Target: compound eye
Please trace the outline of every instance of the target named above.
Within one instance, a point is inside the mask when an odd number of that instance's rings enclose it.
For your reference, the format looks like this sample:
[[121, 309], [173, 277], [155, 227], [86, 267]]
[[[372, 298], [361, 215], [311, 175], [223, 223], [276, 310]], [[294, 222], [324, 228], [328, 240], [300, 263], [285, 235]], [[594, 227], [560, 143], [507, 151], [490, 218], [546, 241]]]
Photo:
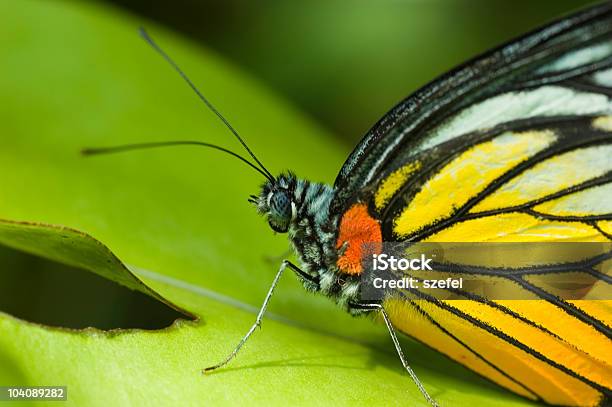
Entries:
[[288, 193], [284, 191], [280, 191], [272, 195], [270, 202], [270, 210], [272, 215], [278, 218], [285, 220], [289, 220], [291, 217], [291, 202]]

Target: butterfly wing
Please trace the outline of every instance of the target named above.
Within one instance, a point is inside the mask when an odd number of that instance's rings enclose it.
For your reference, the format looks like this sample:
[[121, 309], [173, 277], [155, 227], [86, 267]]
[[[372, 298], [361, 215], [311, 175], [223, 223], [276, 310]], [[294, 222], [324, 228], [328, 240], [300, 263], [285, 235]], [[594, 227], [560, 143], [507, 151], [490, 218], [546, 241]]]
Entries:
[[[607, 128], [608, 116], [565, 116], [510, 122], [489, 130], [459, 137], [416, 157], [384, 177], [370, 196], [370, 207], [380, 221], [385, 241], [408, 240], [433, 242], [610, 242], [612, 218], [612, 133]], [[396, 327], [496, 382], [522, 395], [560, 405], [599, 405], [612, 394], [612, 300], [562, 300], [521, 280], [523, 289], [535, 295], [533, 300], [463, 300], [441, 301], [431, 298], [415, 300], [390, 299], [386, 304]], [[426, 168], [430, 170], [413, 173], [401, 183], [393, 177], [404, 177], [403, 168]], [[551, 272], [533, 269], [534, 274], [543, 274], [555, 278], [563, 272], [576, 271], [569, 267]], [[597, 284], [610, 294], [610, 276], [600, 275]], [[610, 270], [611, 263], [601, 266]]]
[[[366, 203], [371, 216], [380, 222], [383, 241], [496, 242], [612, 241], [612, 10], [608, 3], [566, 18], [473, 60], [430, 84], [399, 104], [369, 132], [345, 163], [335, 183], [336, 196], [331, 209], [343, 214], [357, 203]], [[559, 300], [529, 286], [522, 287], [535, 299], [489, 301], [473, 299], [445, 301], [425, 297], [415, 300], [395, 296], [384, 302], [396, 328], [520, 395], [558, 405], [601, 405], [612, 396], [612, 301]]]

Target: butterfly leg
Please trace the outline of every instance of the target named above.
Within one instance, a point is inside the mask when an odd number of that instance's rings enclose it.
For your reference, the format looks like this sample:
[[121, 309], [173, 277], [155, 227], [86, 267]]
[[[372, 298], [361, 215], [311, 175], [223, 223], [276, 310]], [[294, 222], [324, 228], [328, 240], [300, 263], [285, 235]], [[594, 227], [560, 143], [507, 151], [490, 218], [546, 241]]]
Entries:
[[418, 388], [427, 401], [434, 407], [438, 407], [437, 403], [428, 393], [412, 369], [408, 364], [401, 347], [394, 328], [389, 317], [384, 308], [381, 304], [374, 303], [370, 304], [364, 304], [352, 303], [351, 307], [356, 309], [377, 311], [381, 313], [402, 364], [406, 371], [407, 371]]
[[277, 273], [258, 313], [255, 322], [228, 357], [218, 364], [208, 367], [202, 370], [203, 373], [210, 372], [223, 366], [230, 362], [237, 354], [249, 338], [254, 332], [256, 328], [261, 326], [261, 323], [269, 302], [278, 283], [285, 269], [288, 267], [293, 270], [297, 274], [303, 278], [310, 278], [314, 283], [318, 284], [318, 282], [306, 273], [301, 270], [295, 265], [288, 260], [284, 260], [281, 265]]

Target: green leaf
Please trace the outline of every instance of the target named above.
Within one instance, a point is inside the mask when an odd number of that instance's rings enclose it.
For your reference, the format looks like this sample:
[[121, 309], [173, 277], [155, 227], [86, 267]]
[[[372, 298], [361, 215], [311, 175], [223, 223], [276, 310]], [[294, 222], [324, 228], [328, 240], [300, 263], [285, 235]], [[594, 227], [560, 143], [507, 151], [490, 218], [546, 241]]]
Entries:
[[133, 290], [139, 291], [182, 313], [189, 318], [194, 318], [190, 313], [171, 303], [146, 285], [137, 277], [105, 246], [100, 242], [88, 235], [70, 228], [44, 224], [0, 220], [0, 244], [77, 268], [92, 272]]
[[[288, 167], [311, 179], [332, 182], [348, 151], [264, 87], [215, 54], [154, 25], [94, 3], [26, 0], [0, 3], [0, 48], [3, 62], [0, 66], [1, 185], [0, 218], [60, 225], [89, 234], [106, 245], [160, 296], [201, 318], [198, 324], [179, 321], [165, 330], [105, 332], [93, 329], [70, 331], [37, 325], [0, 313], [0, 385], [67, 385], [70, 405], [155, 405], [314, 404], [364, 405], [370, 403], [426, 405], [402, 369], [384, 327], [365, 319], [351, 318], [324, 298], [307, 295], [290, 274], [283, 279], [271, 304], [271, 316], [230, 366], [203, 378], [199, 370], [224, 358], [246, 331], [279, 265], [264, 258], [282, 255], [288, 245], [284, 236], [274, 236], [245, 200], [262, 182], [261, 176], [239, 162], [213, 151], [179, 148], [86, 159], [79, 155], [80, 148], [146, 141], [196, 139], [217, 143], [241, 153], [240, 146], [203, 106], [179, 78], [137, 35], [137, 27], [144, 24], [242, 134], [272, 172]], [[417, 374], [442, 405], [523, 405], [529, 403], [489, 383], [443, 357], [405, 338], [402, 343]], [[61, 230], [50, 228], [33, 242], [5, 224], [0, 230], [2, 243], [41, 255], [48, 253]], [[69, 255], [54, 258], [107, 276], [91, 249], [83, 245]]]

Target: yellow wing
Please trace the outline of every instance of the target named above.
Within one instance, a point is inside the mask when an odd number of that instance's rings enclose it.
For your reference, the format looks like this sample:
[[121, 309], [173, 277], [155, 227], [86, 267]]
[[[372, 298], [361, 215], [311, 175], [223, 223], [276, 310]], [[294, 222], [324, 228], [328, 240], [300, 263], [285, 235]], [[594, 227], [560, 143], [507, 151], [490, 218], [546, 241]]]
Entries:
[[[464, 148], [436, 166], [427, 160], [436, 154], [427, 154], [389, 172], [379, 183], [372, 200], [374, 209], [383, 221], [384, 239], [435, 242], [610, 242], [612, 226], [612, 116], [566, 118], [516, 126], [510, 131], [491, 131], [463, 144]], [[384, 304], [396, 328], [446, 355], [491, 380], [523, 396], [556, 405], [597, 406], [610, 397], [612, 386], [612, 300], [561, 300], [540, 290], [526, 278], [521, 288], [534, 299], [492, 301], [484, 299], [438, 300], [425, 294], [419, 299], [404, 297], [399, 293], [386, 299]], [[596, 284], [609, 291], [610, 276], [601, 275]], [[601, 267], [609, 271], [612, 259]], [[421, 168], [430, 168], [429, 173], [419, 172]]]

